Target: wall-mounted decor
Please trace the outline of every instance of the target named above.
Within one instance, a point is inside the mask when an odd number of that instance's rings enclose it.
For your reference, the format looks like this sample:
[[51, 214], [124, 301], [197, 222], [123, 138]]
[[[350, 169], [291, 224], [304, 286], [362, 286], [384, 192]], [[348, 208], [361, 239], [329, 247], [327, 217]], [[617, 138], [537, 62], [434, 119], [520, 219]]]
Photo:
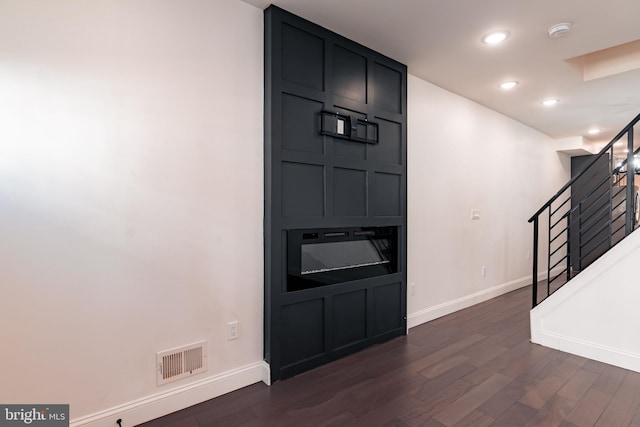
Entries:
[[378, 124], [367, 120], [357, 118], [352, 120], [350, 116], [343, 115], [338, 112], [321, 111], [320, 114], [321, 121], [320, 132], [323, 135], [352, 140], [367, 143], [378, 143]]
[[272, 381], [288, 377], [372, 345], [406, 334], [406, 133], [406, 66], [272, 5], [265, 13], [265, 360], [269, 363]]

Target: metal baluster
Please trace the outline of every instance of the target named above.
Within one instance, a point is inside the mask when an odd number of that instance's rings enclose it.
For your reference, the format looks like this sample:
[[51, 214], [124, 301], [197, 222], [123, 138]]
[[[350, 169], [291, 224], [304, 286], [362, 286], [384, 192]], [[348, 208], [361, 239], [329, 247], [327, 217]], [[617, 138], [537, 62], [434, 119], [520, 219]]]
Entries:
[[578, 205], [578, 225], [577, 229], [578, 237], [578, 271], [581, 272], [582, 270], [582, 205], [583, 201], [581, 200]]
[[610, 159], [609, 166], [609, 250], [613, 244], [613, 232], [614, 228], [613, 217], [613, 210], [614, 206], [613, 193], [614, 190], [613, 183], [614, 158], [613, 147], [612, 147], [609, 155]]
[[634, 181], [635, 169], [634, 146], [634, 130], [631, 126], [628, 131], [627, 146], [628, 151], [627, 153], [626, 196], [625, 231], [625, 236], [628, 236], [634, 229], [634, 201], [635, 196]]
[[532, 293], [532, 308], [536, 307], [537, 303], [538, 279], [538, 271], [537, 273], [538, 266], [538, 221], [539, 217], [535, 216], [533, 223], [533, 256]]
[[548, 253], [547, 274], [547, 298], [550, 294], [550, 290], [551, 268], [551, 230], [552, 222], [551, 213], [552, 209], [550, 204], [548, 212], [548, 248], [547, 255]]
[[571, 244], [570, 215], [571, 211], [569, 206], [569, 210], [567, 214], [567, 248], [566, 255], [567, 259], [566, 261], [567, 265], [566, 267], [567, 271], [566, 275], [567, 283], [571, 278]]

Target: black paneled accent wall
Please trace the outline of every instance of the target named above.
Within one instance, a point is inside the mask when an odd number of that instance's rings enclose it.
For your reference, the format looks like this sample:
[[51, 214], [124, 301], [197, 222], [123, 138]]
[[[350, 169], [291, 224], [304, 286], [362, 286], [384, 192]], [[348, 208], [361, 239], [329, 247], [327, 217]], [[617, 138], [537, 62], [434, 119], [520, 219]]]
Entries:
[[406, 187], [406, 115], [407, 73], [406, 66], [272, 5], [265, 12], [265, 360], [270, 364], [272, 381], [288, 377], [369, 346], [406, 333]]

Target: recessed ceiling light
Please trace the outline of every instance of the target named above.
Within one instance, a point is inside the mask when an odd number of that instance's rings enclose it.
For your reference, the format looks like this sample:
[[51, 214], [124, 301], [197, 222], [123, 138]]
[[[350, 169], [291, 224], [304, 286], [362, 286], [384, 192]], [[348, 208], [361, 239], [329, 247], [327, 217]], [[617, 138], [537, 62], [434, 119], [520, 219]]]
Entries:
[[596, 134], [600, 133], [600, 129], [594, 128], [588, 130], [588, 134], [592, 135], [596, 135]]
[[507, 90], [512, 89], [519, 84], [518, 83], [517, 81], [508, 81], [500, 84], [500, 88]]
[[500, 31], [495, 31], [485, 35], [482, 38], [483, 43], [491, 45], [493, 45], [501, 42], [508, 38], [510, 34], [508, 31], [502, 30], [498, 30]]
[[545, 106], [552, 106], [558, 103], [560, 101], [557, 99], [547, 99], [542, 102], [542, 104]]

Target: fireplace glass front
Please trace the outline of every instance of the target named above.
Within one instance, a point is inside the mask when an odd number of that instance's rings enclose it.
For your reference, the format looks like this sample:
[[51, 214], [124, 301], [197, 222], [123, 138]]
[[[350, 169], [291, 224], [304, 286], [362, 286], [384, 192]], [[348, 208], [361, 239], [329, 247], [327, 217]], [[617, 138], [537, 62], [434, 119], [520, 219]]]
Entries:
[[296, 291], [326, 285], [397, 273], [397, 227], [360, 227], [354, 228], [307, 230], [288, 230], [288, 266], [287, 291]]

